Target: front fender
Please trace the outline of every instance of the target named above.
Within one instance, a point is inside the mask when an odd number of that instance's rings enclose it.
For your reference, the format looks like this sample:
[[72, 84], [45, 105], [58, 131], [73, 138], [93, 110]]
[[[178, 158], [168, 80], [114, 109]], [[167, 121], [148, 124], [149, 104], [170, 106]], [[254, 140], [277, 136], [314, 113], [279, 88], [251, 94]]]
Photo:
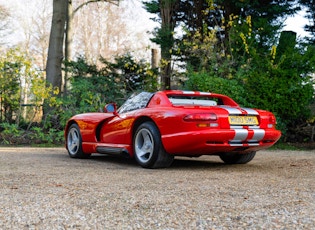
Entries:
[[106, 121], [107, 120], [117, 116], [112, 113], [87, 113], [83, 114], [79, 114], [74, 116], [68, 120], [65, 130], [65, 139], [70, 126], [74, 123], [75, 123], [79, 126], [82, 139], [83, 142], [97, 142], [97, 132], [99, 125]]

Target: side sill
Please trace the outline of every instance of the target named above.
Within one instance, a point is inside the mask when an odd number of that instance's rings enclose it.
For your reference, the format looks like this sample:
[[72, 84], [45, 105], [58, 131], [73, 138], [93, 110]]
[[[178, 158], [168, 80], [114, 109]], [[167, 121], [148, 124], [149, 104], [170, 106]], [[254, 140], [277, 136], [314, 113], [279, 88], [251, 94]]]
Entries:
[[123, 148], [111, 147], [98, 146], [97, 148], [96, 146], [96, 151], [101, 154], [118, 155], [120, 155], [124, 157], [130, 158], [130, 155], [127, 149]]

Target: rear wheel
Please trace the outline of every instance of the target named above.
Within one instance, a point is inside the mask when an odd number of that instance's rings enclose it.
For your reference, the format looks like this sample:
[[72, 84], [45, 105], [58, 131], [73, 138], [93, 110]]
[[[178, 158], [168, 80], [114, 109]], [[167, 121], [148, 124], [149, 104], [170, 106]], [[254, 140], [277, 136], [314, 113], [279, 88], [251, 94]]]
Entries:
[[92, 154], [85, 154], [82, 149], [82, 139], [81, 135], [80, 130], [77, 124], [72, 124], [69, 128], [67, 134], [67, 139], [66, 143], [69, 156], [72, 158], [87, 158]]
[[139, 126], [136, 131], [133, 140], [133, 146], [134, 150], [135, 158], [139, 165], [145, 168], [158, 168], [169, 167], [172, 163], [174, 158], [175, 157], [167, 153], [166, 153], [163, 147], [159, 131], [155, 124], [152, 122], [145, 122]]
[[254, 150], [253, 152], [245, 153], [245, 154], [227, 153], [223, 153], [219, 155], [222, 161], [223, 160], [225, 163], [230, 164], [245, 164], [251, 161], [255, 156], [256, 152]]

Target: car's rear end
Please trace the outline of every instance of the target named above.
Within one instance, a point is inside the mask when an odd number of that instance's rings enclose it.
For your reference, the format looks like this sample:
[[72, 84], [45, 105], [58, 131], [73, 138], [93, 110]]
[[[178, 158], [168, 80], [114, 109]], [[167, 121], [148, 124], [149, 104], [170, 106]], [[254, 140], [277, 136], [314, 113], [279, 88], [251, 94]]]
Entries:
[[172, 105], [172, 109], [169, 113], [169, 117], [160, 123], [161, 129], [162, 140], [164, 147], [169, 154], [180, 155], [195, 156], [209, 154], [219, 154], [225, 152], [245, 153], [267, 148], [271, 146], [277, 142], [281, 135], [280, 131], [275, 129], [276, 121], [275, 116], [270, 112], [255, 109], [241, 108], [231, 99], [223, 95], [197, 92], [170, 91], [167, 95]]

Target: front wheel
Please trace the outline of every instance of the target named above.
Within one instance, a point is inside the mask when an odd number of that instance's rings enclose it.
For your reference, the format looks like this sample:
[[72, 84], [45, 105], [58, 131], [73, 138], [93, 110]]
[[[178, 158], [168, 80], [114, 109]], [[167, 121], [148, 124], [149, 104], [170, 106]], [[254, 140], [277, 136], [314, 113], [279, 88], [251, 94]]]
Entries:
[[245, 164], [249, 162], [255, 157], [256, 153], [254, 150], [253, 152], [245, 153], [245, 154], [227, 153], [223, 153], [219, 155], [222, 161], [223, 161], [228, 164]]
[[66, 144], [69, 155], [72, 158], [87, 158], [92, 154], [85, 154], [82, 149], [82, 139], [79, 127], [77, 124], [72, 124], [69, 128], [67, 133], [67, 137]]
[[139, 165], [145, 168], [161, 168], [168, 167], [172, 164], [174, 157], [166, 152], [163, 147], [159, 131], [155, 124], [152, 122], [145, 122], [139, 126], [134, 134], [133, 143], [135, 158]]

